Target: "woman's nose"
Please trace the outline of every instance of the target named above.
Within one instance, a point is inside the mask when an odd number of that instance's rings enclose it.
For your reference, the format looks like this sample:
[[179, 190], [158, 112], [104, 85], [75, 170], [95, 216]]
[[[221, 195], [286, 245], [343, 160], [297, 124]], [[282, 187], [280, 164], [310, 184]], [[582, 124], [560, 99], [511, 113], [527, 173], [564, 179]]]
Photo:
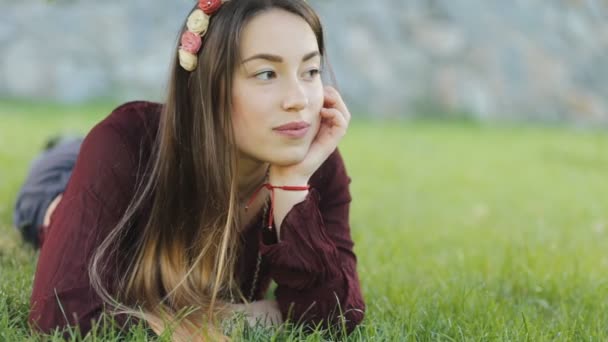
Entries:
[[293, 80], [284, 86], [286, 87], [283, 100], [282, 102], [282, 106], [285, 111], [298, 111], [302, 110], [307, 107], [309, 102], [308, 97], [300, 81], [298, 80]]

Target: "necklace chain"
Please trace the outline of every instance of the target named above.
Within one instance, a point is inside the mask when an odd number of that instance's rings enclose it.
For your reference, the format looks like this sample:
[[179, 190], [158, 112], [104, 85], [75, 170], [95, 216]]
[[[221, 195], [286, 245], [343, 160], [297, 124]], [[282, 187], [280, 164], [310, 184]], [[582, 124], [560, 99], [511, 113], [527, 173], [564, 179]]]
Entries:
[[[256, 288], [260, 269], [262, 258], [261, 252], [258, 250], [256, 262], [256, 266], [253, 279], [251, 288], [248, 300], [251, 302], [255, 293]], [[266, 201], [264, 207], [264, 212], [262, 216], [262, 229], [264, 229], [264, 226], [265, 218], [267, 214], [268, 210], [268, 201]]]
[[[251, 286], [248, 298], [246, 299], [250, 302], [252, 302], [254, 297], [257, 284], [262, 261], [262, 257], [261, 253], [258, 248], [257, 256], [256, 261], [256, 265]], [[268, 199], [264, 201], [264, 206], [261, 223], [262, 221], [261, 229], [263, 230], [265, 227], [264, 223], [266, 222], [266, 217], [268, 213]], [[231, 303], [235, 303], [235, 301], [231, 290], [229, 290]], [[266, 172], [265, 180], [267, 181], [269, 169]]]

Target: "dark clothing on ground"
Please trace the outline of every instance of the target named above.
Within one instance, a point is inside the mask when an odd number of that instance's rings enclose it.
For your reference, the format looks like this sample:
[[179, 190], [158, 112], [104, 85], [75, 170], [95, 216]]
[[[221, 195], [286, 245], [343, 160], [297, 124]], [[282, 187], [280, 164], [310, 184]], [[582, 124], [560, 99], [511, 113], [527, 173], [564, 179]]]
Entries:
[[65, 190], [72, 172], [83, 138], [73, 138], [59, 142], [54, 146], [45, 151], [32, 162], [27, 177], [18, 194], [14, 208], [13, 221], [15, 227], [19, 230], [26, 241], [37, 247], [41, 244], [41, 235], [43, 222], [46, 210], [55, 197]]

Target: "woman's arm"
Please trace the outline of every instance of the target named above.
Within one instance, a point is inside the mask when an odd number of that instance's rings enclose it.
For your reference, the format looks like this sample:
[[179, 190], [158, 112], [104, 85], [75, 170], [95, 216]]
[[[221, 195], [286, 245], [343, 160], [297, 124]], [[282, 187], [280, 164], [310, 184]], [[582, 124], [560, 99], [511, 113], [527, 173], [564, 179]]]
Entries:
[[[345, 324], [347, 331], [352, 331], [363, 319], [365, 307], [356, 270], [356, 257], [353, 251], [353, 243], [350, 236], [349, 209], [351, 198], [349, 191], [350, 178], [347, 176], [343, 161], [337, 149], [311, 178], [310, 183], [312, 187], [304, 200], [292, 206], [281, 223], [279, 242], [274, 232], [265, 232], [260, 248], [263, 255], [270, 264], [271, 274], [278, 286], [275, 293], [283, 318], [310, 324], [321, 323], [325, 326]], [[340, 321], [341, 314], [346, 321]], [[275, 201], [280, 201], [279, 197], [275, 197]]]
[[[147, 146], [145, 142], [140, 143], [139, 139], [145, 136], [141, 117], [153, 118], [153, 112], [159, 109], [155, 106], [143, 103], [133, 103], [118, 108], [106, 120], [94, 127], [84, 140], [68, 185], [52, 216], [45, 241], [40, 253], [34, 281], [29, 319], [33, 327], [43, 332], [49, 332], [56, 328], [64, 328], [69, 325], [78, 326], [84, 336], [103, 311], [103, 302], [92, 287], [88, 271], [93, 254], [99, 244], [117, 223], [123, 214], [133, 194], [136, 181], [140, 146]], [[111, 279], [103, 279], [106, 283], [111, 283]]]

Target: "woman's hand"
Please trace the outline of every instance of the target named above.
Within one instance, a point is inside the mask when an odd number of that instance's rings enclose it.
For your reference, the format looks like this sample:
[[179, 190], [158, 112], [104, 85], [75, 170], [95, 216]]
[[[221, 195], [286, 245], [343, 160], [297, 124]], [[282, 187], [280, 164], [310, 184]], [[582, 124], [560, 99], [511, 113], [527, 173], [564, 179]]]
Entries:
[[312, 175], [336, 148], [339, 142], [345, 134], [351, 118], [351, 115], [340, 95], [336, 89], [330, 86], [326, 86], [324, 90], [324, 102], [323, 107], [320, 112], [321, 119], [319, 131], [313, 140], [307, 154], [303, 160], [299, 163], [287, 166], [270, 165], [270, 170], [269, 177], [272, 184], [284, 185], [302, 185], [306, 184]]
[[[336, 148], [339, 142], [345, 134], [350, 120], [351, 115], [337, 90], [329, 86], [324, 89], [324, 104], [319, 114], [321, 118], [319, 129], [306, 155], [301, 162], [287, 166], [270, 165], [269, 172], [269, 183], [276, 186], [286, 185], [291, 186], [302, 186], [307, 185], [312, 175]], [[283, 220], [294, 205], [305, 200], [309, 191], [276, 191], [273, 203], [273, 215], [278, 242], [282, 239], [280, 233]]]
[[244, 313], [249, 325], [254, 326], [259, 323], [265, 326], [280, 325], [283, 321], [277, 302], [274, 300], [260, 300], [245, 304], [231, 304], [233, 311]]

